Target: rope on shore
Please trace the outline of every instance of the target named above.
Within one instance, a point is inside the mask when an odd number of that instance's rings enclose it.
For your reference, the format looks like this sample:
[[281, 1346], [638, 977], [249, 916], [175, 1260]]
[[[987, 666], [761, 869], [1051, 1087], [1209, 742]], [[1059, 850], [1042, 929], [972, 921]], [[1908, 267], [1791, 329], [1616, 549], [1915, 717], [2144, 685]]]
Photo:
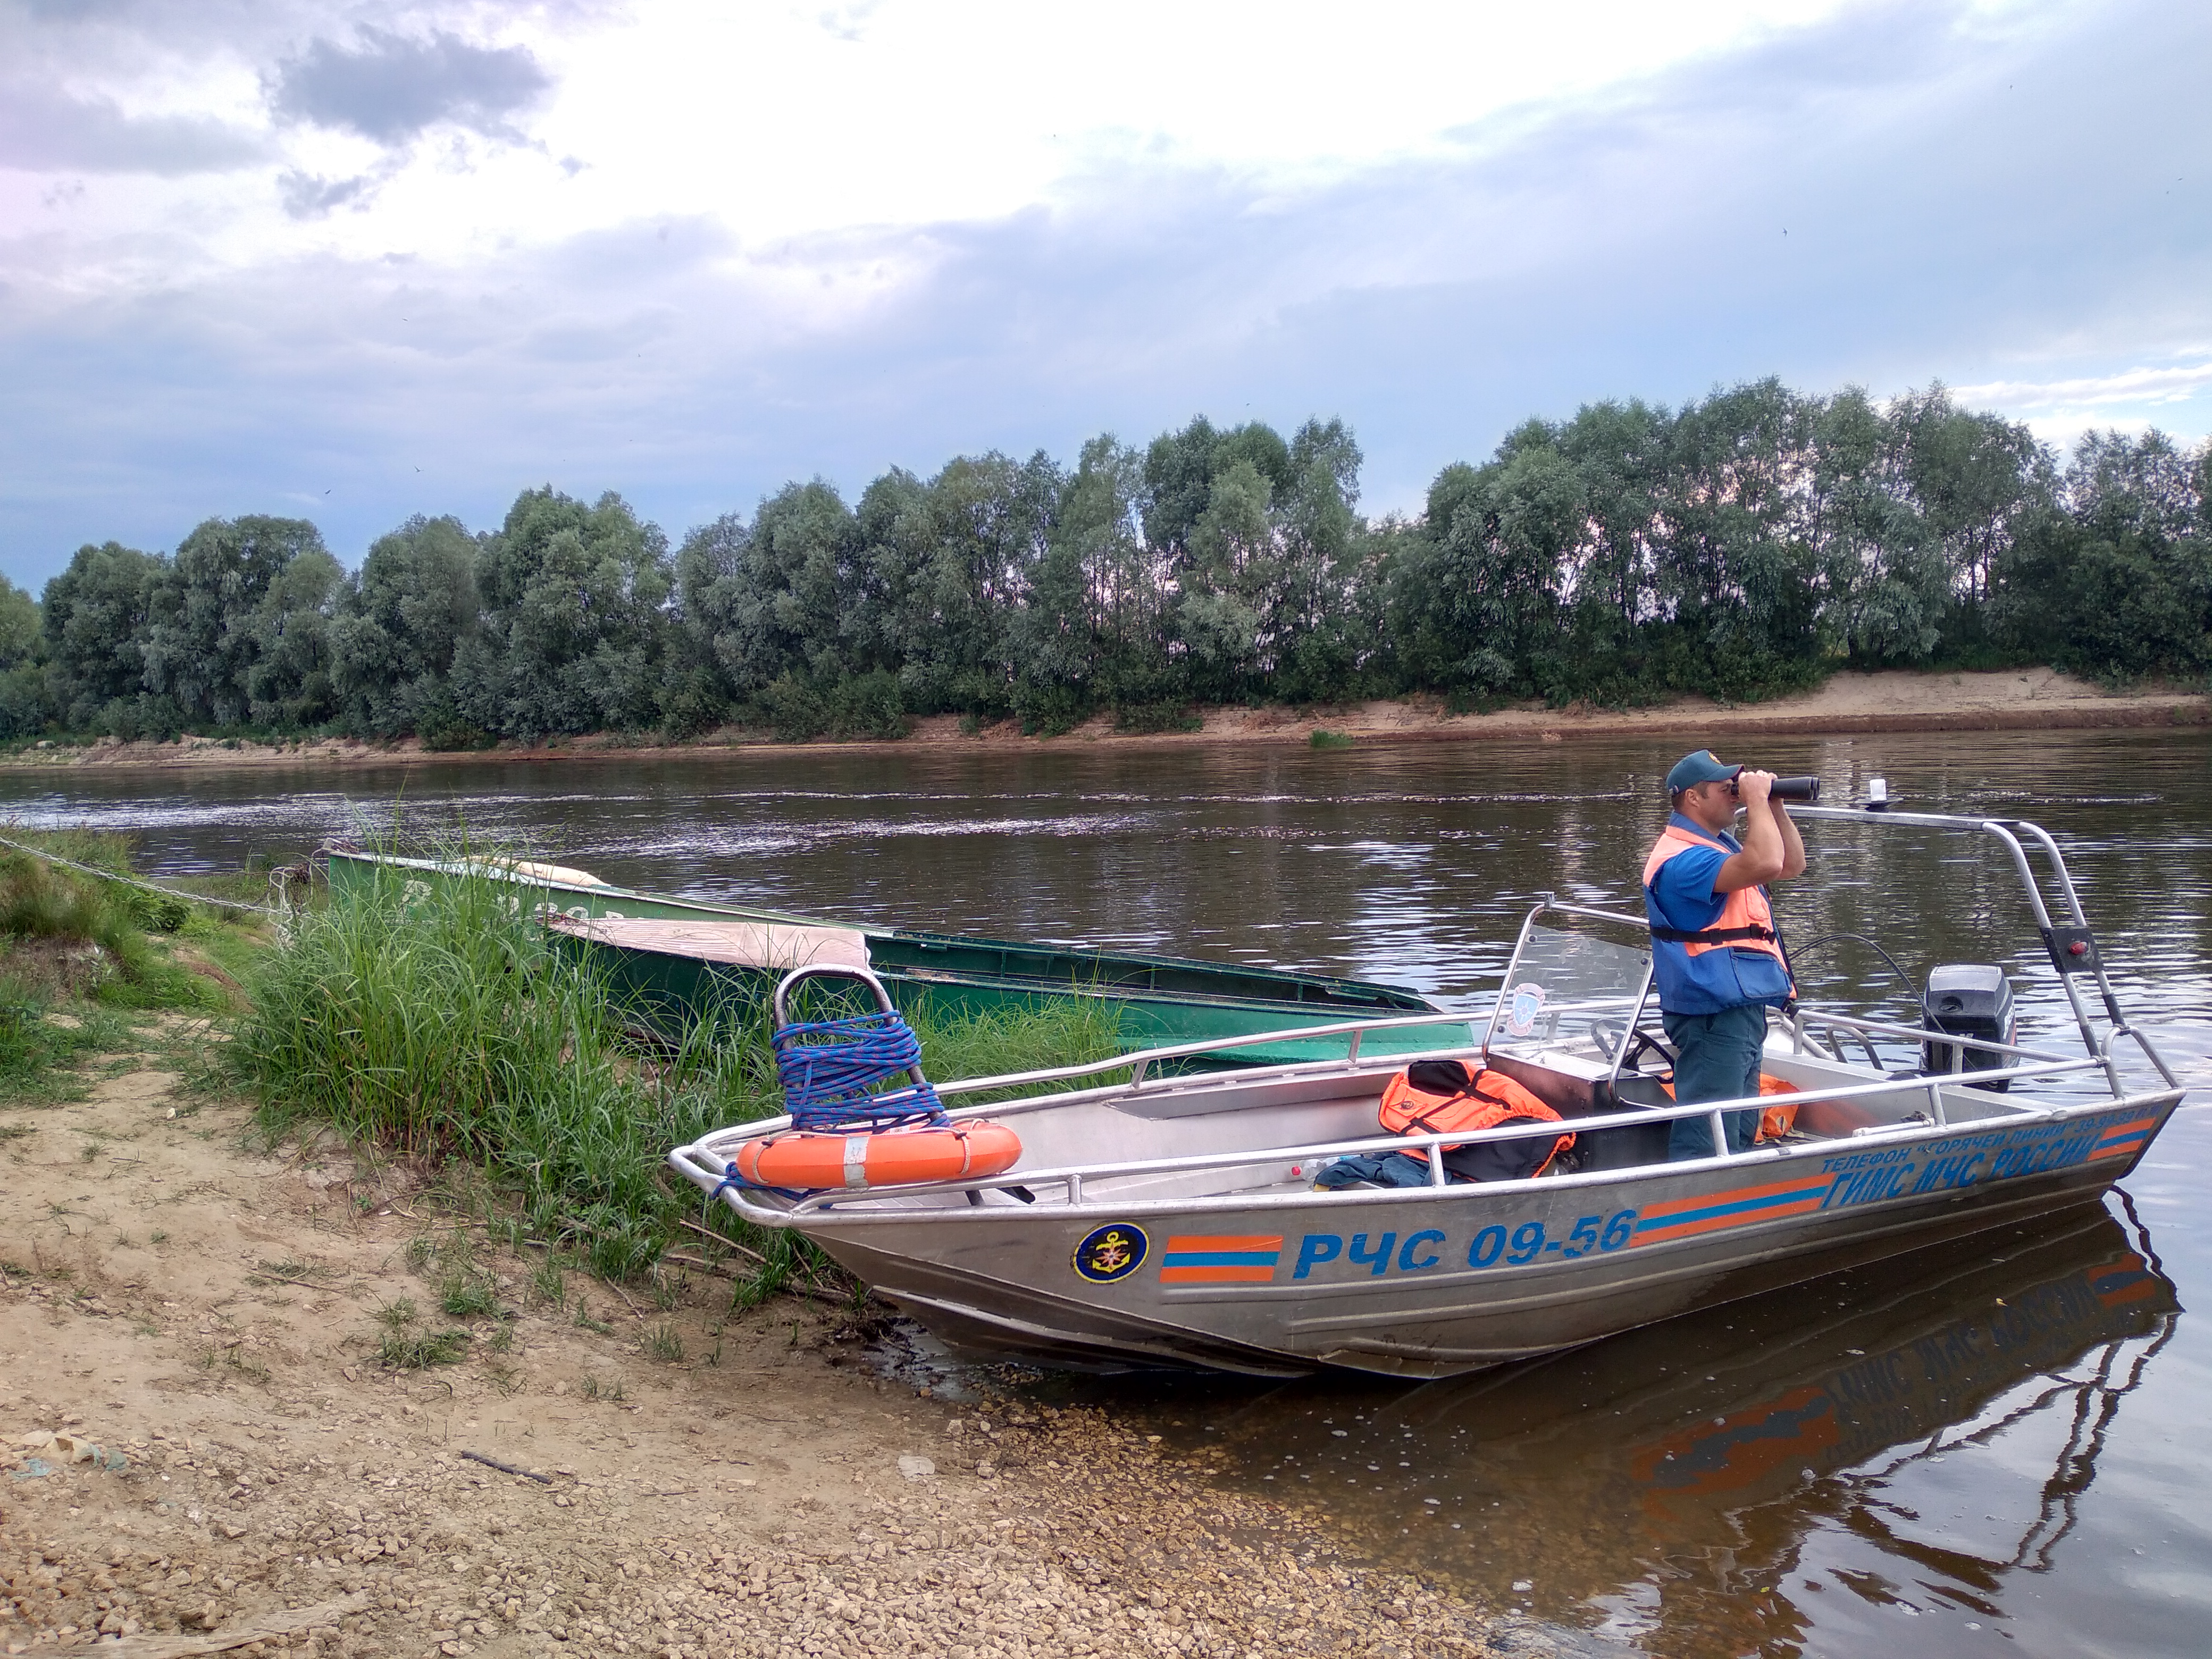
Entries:
[[106, 870], [70, 860], [52, 852], [0, 836], [0, 847], [4, 847], [98, 878], [216, 908], [244, 910], [289, 921], [292, 913], [283, 908], [212, 897], [162, 885], [151, 880]]

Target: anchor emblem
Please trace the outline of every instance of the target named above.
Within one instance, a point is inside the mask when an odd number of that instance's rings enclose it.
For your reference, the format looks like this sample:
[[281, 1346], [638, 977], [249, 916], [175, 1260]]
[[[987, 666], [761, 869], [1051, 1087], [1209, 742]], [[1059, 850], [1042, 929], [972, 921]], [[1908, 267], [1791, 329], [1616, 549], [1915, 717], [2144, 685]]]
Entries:
[[1129, 1276], [1141, 1265], [1148, 1251], [1148, 1240], [1143, 1230], [1131, 1224], [1115, 1224], [1096, 1229], [1081, 1241], [1073, 1254], [1073, 1266], [1079, 1275], [1093, 1283], [1112, 1283]]

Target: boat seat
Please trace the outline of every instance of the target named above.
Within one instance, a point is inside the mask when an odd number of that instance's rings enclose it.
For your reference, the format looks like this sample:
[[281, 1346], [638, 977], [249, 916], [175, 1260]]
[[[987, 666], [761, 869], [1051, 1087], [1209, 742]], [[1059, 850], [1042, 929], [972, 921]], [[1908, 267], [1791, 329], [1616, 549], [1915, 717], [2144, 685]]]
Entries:
[[573, 937], [621, 949], [775, 972], [805, 966], [871, 967], [866, 935], [854, 929], [733, 919], [575, 917], [556, 913], [544, 917], [546, 927]]
[[[1616, 1083], [1609, 1079], [1610, 1065], [1607, 1061], [1554, 1048], [1538, 1049], [1536, 1056], [1493, 1046], [1484, 1063], [1521, 1084], [1568, 1121], [1638, 1107], [1656, 1108], [1672, 1104], [1656, 1077], [1625, 1071]], [[1578, 1133], [1574, 1156], [1577, 1167], [1585, 1170], [1638, 1167], [1667, 1161], [1670, 1124], [1664, 1120], [1648, 1125], [1633, 1125]]]
[[1552, 1048], [1521, 1052], [1494, 1046], [1485, 1054], [1483, 1063], [1526, 1088], [1565, 1118], [1585, 1116], [1614, 1110], [1609, 1064]]

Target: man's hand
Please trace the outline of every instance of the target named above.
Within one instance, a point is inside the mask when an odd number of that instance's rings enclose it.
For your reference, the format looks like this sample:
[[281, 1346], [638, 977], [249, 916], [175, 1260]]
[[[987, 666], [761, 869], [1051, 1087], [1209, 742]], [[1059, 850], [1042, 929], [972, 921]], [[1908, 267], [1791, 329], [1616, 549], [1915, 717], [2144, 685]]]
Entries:
[[1769, 794], [1774, 775], [1761, 773], [1761, 793], [1765, 796], [1765, 806], [1781, 840], [1784, 862], [1775, 878], [1790, 878], [1802, 874], [1807, 866], [1805, 848], [1797, 828], [1790, 815], [1785, 802]]
[[[1742, 850], [1727, 858], [1717, 873], [1712, 887], [1717, 894], [1765, 884], [1790, 873], [1788, 837], [1794, 838], [1795, 832], [1779, 803], [1770, 799], [1775, 774], [1747, 769], [1739, 773], [1735, 781], [1736, 799], [1747, 809], [1742, 836]], [[1802, 868], [1801, 843], [1797, 868]]]

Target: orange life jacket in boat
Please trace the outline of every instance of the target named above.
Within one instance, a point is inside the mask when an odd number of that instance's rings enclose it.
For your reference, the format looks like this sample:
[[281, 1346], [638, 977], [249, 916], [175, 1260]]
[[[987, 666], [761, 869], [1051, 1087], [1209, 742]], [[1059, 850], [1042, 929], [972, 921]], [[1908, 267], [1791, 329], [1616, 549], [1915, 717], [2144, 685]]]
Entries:
[[[1379, 1106], [1380, 1126], [1389, 1133], [1415, 1134], [1486, 1129], [1515, 1122], [1560, 1122], [1559, 1115], [1522, 1085], [1502, 1073], [1465, 1060], [1419, 1060], [1394, 1076], [1385, 1086]], [[1445, 1166], [1453, 1174], [1476, 1180], [1519, 1179], [1540, 1175], [1576, 1142], [1571, 1133], [1552, 1139], [1533, 1135], [1462, 1146], [1443, 1146]], [[1426, 1149], [1407, 1149], [1407, 1155], [1426, 1158]]]
[[[1755, 1141], [1778, 1140], [1790, 1133], [1794, 1127], [1799, 1108], [1794, 1103], [1778, 1103], [1762, 1109]], [[1771, 1074], [1760, 1073], [1759, 1091], [1761, 1097], [1776, 1097], [1798, 1092], [1796, 1086]], [[1662, 1082], [1661, 1087], [1669, 1098], [1674, 1098], [1674, 1086], [1671, 1079]]]

